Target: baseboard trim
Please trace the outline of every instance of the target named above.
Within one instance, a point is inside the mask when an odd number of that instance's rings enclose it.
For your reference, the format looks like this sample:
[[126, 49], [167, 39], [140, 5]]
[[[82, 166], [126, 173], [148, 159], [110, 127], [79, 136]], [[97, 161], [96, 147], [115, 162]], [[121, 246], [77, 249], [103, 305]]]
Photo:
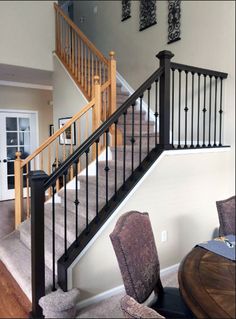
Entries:
[[[80, 310], [84, 308], [92, 305], [102, 301], [106, 299], [121, 293], [124, 292], [125, 294], [125, 290], [124, 285], [120, 285], [109, 290], [105, 291], [90, 298], [86, 299], [82, 301], [77, 304], [77, 309]], [[169, 275], [174, 272], [178, 270], [179, 266], [179, 263], [177, 263], [161, 270], [160, 273], [161, 276], [164, 276]]]

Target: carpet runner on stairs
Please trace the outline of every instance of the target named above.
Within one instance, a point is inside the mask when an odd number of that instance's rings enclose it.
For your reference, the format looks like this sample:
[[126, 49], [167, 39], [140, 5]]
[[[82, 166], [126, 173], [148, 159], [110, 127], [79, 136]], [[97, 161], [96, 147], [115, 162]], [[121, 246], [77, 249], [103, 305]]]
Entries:
[[[18, 229], [0, 241], [0, 258], [6, 266], [31, 301], [31, 259], [30, 255], [31, 237], [30, 219], [23, 222]], [[126, 158], [125, 165], [125, 180], [132, 174], [132, 149], [131, 142], [133, 136], [135, 140], [133, 148], [133, 161], [134, 169], [139, 166], [140, 156], [139, 152], [140, 138], [142, 146], [141, 161], [147, 156], [148, 134], [148, 129], [150, 134], [149, 143], [150, 151], [155, 145], [155, 122], [150, 122], [149, 128], [146, 119], [147, 115], [145, 110], [142, 110], [141, 116], [142, 124], [142, 131], [140, 137], [140, 114], [139, 105], [136, 104], [133, 115], [130, 108], [126, 117], [126, 125], [125, 154]], [[50, 291], [52, 280], [52, 231], [51, 202], [45, 203], [45, 262], [46, 284], [46, 290]], [[60, 201], [55, 207], [55, 226], [56, 260], [63, 255], [64, 239], [64, 191], [62, 188], [58, 194]], [[67, 242], [68, 248], [75, 239], [75, 191], [72, 189], [67, 189]], [[79, 173], [79, 187], [78, 196], [79, 200], [78, 213], [79, 218], [78, 229], [78, 234], [86, 227], [86, 176]], [[98, 167], [98, 209], [103, 208], [106, 203], [106, 162], [100, 159]], [[88, 217], [89, 223], [96, 215], [96, 176], [89, 175], [88, 178], [88, 192], [89, 196], [88, 205]], [[115, 147], [110, 146], [111, 158], [108, 162], [109, 171], [108, 176], [108, 200], [114, 195], [115, 189], [114, 181], [115, 173]], [[117, 189], [123, 184], [123, 169], [124, 145], [117, 146]], [[117, 108], [128, 99], [129, 94], [118, 82], [117, 87]], [[124, 131], [124, 124], [122, 116], [117, 124], [122, 135]], [[132, 129], [132, 118], [134, 118], [134, 126]], [[57, 270], [57, 262], [55, 266]]]

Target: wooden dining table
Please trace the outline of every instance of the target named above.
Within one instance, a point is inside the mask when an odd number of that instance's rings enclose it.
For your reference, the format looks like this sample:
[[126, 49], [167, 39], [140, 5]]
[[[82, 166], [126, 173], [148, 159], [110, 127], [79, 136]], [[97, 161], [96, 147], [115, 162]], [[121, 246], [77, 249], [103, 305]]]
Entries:
[[178, 278], [179, 282], [180, 292], [186, 304], [191, 310], [196, 318], [236, 318], [235, 297], [235, 291], [236, 287], [235, 282], [235, 274], [236, 262], [226, 258], [198, 246], [196, 246], [183, 260], [179, 268]]

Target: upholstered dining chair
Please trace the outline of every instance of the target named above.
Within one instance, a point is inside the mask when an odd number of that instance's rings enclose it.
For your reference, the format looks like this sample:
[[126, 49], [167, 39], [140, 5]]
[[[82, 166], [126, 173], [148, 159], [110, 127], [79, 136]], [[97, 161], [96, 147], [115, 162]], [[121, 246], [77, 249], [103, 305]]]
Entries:
[[163, 288], [160, 277], [160, 266], [153, 233], [148, 213], [141, 213], [136, 211], [132, 211], [122, 215], [118, 220], [113, 231], [110, 236], [122, 276], [126, 292], [128, 296], [133, 298], [136, 302], [141, 304], [146, 301], [154, 290], [155, 296], [148, 306], [167, 318], [193, 318], [192, 314], [188, 308], [185, 305], [179, 293], [179, 289], [173, 287]]
[[225, 236], [231, 234], [236, 234], [236, 229], [235, 220], [236, 216], [235, 211], [235, 204], [236, 196], [233, 196], [229, 198], [224, 200], [218, 201], [216, 201], [216, 204], [218, 212], [219, 221], [220, 225], [219, 232], [219, 236]]

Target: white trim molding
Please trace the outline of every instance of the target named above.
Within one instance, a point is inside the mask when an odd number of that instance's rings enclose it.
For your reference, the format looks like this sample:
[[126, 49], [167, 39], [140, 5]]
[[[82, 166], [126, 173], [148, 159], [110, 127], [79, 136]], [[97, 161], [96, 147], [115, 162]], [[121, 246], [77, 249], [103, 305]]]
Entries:
[[36, 84], [28, 83], [19, 82], [7, 81], [0, 80], [0, 85], [5, 86], [17, 87], [26, 88], [36, 89], [45, 90], [53, 90], [53, 86], [47, 85]]

